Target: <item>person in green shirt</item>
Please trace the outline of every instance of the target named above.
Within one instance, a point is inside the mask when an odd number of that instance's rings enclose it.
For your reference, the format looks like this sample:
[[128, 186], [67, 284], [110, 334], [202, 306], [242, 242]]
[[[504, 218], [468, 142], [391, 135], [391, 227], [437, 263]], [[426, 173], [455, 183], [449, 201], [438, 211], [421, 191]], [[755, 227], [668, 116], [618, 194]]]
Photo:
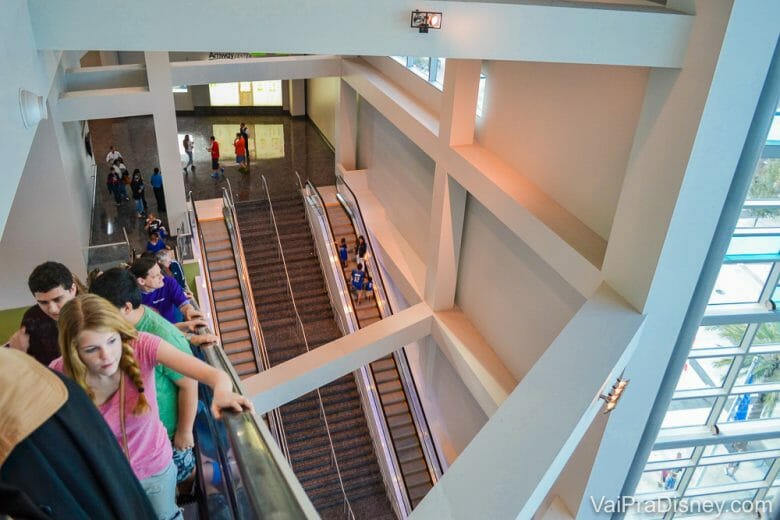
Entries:
[[[163, 423], [173, 444], [174, 458], [177, 468], [177, 482], [181, 482], [190, 476], [195, 465], [192, 449], [194, 445], [193, 428], [198, 402], [197, 381], [186, 377], [162, 365], [156, 365], [155, 378], [160, 419]], [[134, 276], [125, 269], [112, 267], [101, 275], [90, 285], [90, 292], [106, 299], [119, 309], [120, 313], [139, 331], [156, 335], [183, 352], [193, 355], [189, 344], [200, 345], [218, 342], [217, 337], [210, 334], [196, 335], [190, 334], [186, 336], [176, 327], [152, 309], [141, 304], [141, 293]]]

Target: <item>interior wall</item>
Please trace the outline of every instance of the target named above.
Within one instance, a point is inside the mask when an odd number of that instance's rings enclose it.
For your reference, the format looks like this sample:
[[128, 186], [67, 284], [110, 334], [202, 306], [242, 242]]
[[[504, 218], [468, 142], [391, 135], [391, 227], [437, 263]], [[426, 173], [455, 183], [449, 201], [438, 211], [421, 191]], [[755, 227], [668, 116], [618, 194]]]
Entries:
[[38, 52], [32, 31], [30, 17], [26, 0], [8, 0], [3, 3], [3, 15], [0, 19], [0, 32], [7, 43], [0, 55], [0, 67], [3, 79], [0, 83], [0, 118], [3, 122], [2, 146], [3, 170], [0, 193], [0, 237], [2, 237], [18, 184], [26, 163], [29, 150], [36, 132], [36, 127], [26, 128], [21, 117], [19, 101], [19, 90], [24, 89], [45, 97], [58, 62], [53, 62], [54, 68], [46, 64], [52, 52]]
[[[80, 183], [84, 182], [78, 165], [70, 155], [62, 155], [61, 150], [71, 148], [74, 153], [84, 149], [80, 131], [76, 132], [71, 125], [61, 130], [55, 130], [56, 122], [50, 118], [40, 123], [15, 196], [4, 234], [0, 243], [0, 288], [0, 309], [7, 309], [30, 305], [34, 302], [27, 286], [27, 278], [34, 267], [48, 260], [58, 261], [66, 265], [76, 274], [84, 279], [86, 272], [86, 264], [80, 244], [84, 236], [84, 221], [88, 220], [91, 203], [84, 204]], [[73, 142], [76, 133], [80, 142]], [[87, 222], [86, 230], [88, 235], [89, 227]]]
[[476, 140], [529, 179], [603, 238], [608, 239], [643, 99], [648, 73], [646, 68], [544, 63], [492, 61], [482, 64], [486, 75], [483, 116], [477, 119]]
[[306, 87], [307, 95], [306, 99], [308, 116], [317, 127], [332, 147], [335, 147], [335, 127], [336, 107], [339, 96], [339, 90], [340, 78], [336, 77], [325, 77], [321, 78], [314, 78], [306, 80]]
[[366, 169], [369, 187], [385, 208], [388, 217], [421, 259], [426, 259], [435, 162], [404, 135], [365, 100], [360, 99], [358, 103], [357, 169]]
[[519, 382], [584, 302], [582, 296], [559, 276], [556, 272], [480, 203], [468, 195], [465, 216], [455, 301]]
[[[452, 464], [486, 422], [488, 418], [433, 338], [429, 337], [406, 346], [405, 351], [425, 415], [433, 438], [448, 466]], [[386, 291], [392, 307], [396, 312], [405, 309], [408, 305], [399, 289], [394, 285], [386, 269], [382, 266], [383, 279], [386, 284]]]

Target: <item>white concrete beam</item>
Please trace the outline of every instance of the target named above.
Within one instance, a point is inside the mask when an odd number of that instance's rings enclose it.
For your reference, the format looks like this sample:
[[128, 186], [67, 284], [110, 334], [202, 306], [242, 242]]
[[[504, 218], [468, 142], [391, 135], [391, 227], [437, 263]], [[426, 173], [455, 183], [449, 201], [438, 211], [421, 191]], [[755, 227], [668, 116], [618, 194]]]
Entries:
[[507, 368], [463, 312], [459, 309], [455, 308], [450, 310], [435, 312], [431, 335], [487, 416], [491, 417], [514, 389], [517, 383]]
[[530, 518], [538, 509], [574, 450], [603, 404], [598, 397], [619, 375], [633, 352], [634, 340], [644, 318], [606, 285], [601, 285], [591, 298], [586, 302], [515, 389], [414, 511], [410, 518]]
[[222, 59], [218, 60], [182, 61], [171, 63], [173, 85], [195, 85], [213, 83], [291, 79], [305, 79], [317, 77], [332, 77], [341, 75], [341, 58], [337, 56], [284, 56], [282, 57], [252, 58], [236, 60]]
[[451, 176], [554, 269], [570, 284], [584, 296], [589, 297], [601, 281], [600, 266], [607, 243], [577, 218], [543, 192], [534, 184], [489, 151], [478, 145], [455, 146], [439, 160]]
[[176, 233], [178, 229], [187, 218], [186, 195], [178, 144], [178, 132], [173, 95], [170, 87], [171, 81], [171, 69], [167, 52], [146, 52], [145, 56], [150, 93], [152, 94], [152, 110], [156, 142], [158, 150], [159, 166], [163, 176], [163, 185], [169, 228], [170, 233]]
[[152, 96], [147, 87], [127, 87], [112, 89], [89, 90], [65, 93], [57, 102], [59, 107], [62, 122], [146, 115], [152, 114]]
[[243, 387], [252, 400], [258, 414], [263, 414], [324, 385], [367, 364], [391, 353], [407, 344], [429, 335], [432, 321], [432, 312], [426, 304], [420, 303], [359, 330], [352, 334], [345, 336], [242, 381]]
[[[680, 65], [689, 33], [691, 17], [664, 8], [605, 4], [479, 2], [391, 0], [375, 0], [369, 9], [360, 0], [339, 0], [328, 2], [313, 2], [305, 0], [267, 0], [259, 4], [253, 0], [232, 0], [229, 8], [216, 8], [205, 0], [173, 0], [163, 3], [152, 0], [71, 0], [64, 2], [29, 0], [29, 9], [35, 38], [40, 49], [90, 49], [94, 50], [272, 52], [301, 54], [402, 55], [605, 64], [662, 67], [676, 67]], [[414, 8], [444, 12], [442, 29], [424, 35], [409, 27], [411, 12]], [[109, 38], [96, 21], [117, 20]], [[139, 38], [138, 27], [143, 28], [143, 36]]]
[[[442, 164], [437, 163], [435, 168], [429, 233], [425, 299], [435, 311], [453, 307], [456, 292], [459, 260], [467, 194], [464, 188], [448, 175]], [[451, 145], [470, 145], [474, 139], [475, 117], [481, 69], [481, 60], [451, 60], [447, 62], [440, 116], [439, 147], [447, 151]]]
[[344, 60], [343, 67], [343, 79], [363, 98], [375, 108], [422, 150], [436, 161], [438, 153], [438, 143], [439, 121], [437, 116], [429, 111], [409, 94], [393, 83], [384, 75], [361, 60]]

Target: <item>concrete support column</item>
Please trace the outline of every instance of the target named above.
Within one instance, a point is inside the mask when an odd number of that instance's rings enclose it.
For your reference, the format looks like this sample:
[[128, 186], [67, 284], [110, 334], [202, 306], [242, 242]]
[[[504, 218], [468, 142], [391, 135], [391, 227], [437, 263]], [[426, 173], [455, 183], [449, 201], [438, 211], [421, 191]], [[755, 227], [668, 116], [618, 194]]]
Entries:
[[305, 80], [301, 79], [297, 79], [288, 81], [289, 89], [289, 109], [290, 115], [294, 117], [299, 116], [306, 116], [306, 101]]
[[[616, 409], [610, 415], [576, 519], [605, 518], [595, 512], [591, 501], [635, 492], [623, 487], [632, 464], [644, 466], [649, 449], [643, 444], [643, 456], [635, 457], [640, 444], [654, 441], [661, 418], [650, 416], [707, 254], [746, 139], [777, 40], [778, 5], [745, 2], [710, 2], [701, 0], [692, 5], [688, 2], [671, 2], [670, 9], [695, 8], [696, 15], [683, 67], [679, 70], [657, 69], [650, 72], [644, 103], [602, 270], [608, 283], [647, 317], [635, 353], [624, 374], [631, 382]], [[666, 384], [677, 384], [674, 376]], [[649, 419], [652, 431], [645, 431]]]
[[357, 93], [349, 84], [342, 79], [339, 79], [339, 95], [336, 110], [335, 132], [337, 137], [335, 138], [336, 148], [335, 153], [336, 163], [342, 165], [344, 169], [348, 171], [356, 169], [357, 159], [356, 154], [357, 132]]
[[174, 233], [186, 219], [186, 195], [182, 171], [182, 165], [178, 145], [178, 130], [175, 112], [174, 98], [171, 90], [172, 86], [171, 71], [168, 52], [145, 52], [145, 56], [149, 89], [151, 95], [152, 113], [160, 163], [159, 167], [163, 175], [165, 196], [168, 220], [170, 233]]
[[[426, 281], [424, 295], [426, 302], [436, 311], [453, 307], [457, 281], [458, 266], [467, 192], [464, 188], [448, 175], [441, 163], [437, 161], [434, 180], [429, 238]], [[445, 75], [439, 130], [439, 157], [451, 146], [471, 144], [473, 140], [481, 60], [448, 60]]]

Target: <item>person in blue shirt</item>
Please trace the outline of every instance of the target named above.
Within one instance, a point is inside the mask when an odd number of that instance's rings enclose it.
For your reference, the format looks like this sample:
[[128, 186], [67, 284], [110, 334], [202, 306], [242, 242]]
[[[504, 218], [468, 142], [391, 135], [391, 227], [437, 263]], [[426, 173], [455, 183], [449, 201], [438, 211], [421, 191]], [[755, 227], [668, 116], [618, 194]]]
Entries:
[[346, 268], [348, 261], [348, 250], [345, 237], [340, 240], [339, 251], [339, 257], [341, 262], [342, 268]]
[[163, 181], [161, 173], [158, 167], [155, 167], [152, 175], [150, 179], [150, 184], [152, 185], [157, 204], [157, 208], [158, 212], [166, 212], [166, 207], [163, 186]]
[[146, 246], [146, 251], [153, 253], [166, 249], [166, 246], [164, 242], [160, 237], [159, 233], [155, 232], [150, 234], [150, 238]]
[[373, 295], [373, 281], [371, 276], [366, 276], [361, 293], [358, 298], [358, 302], [359, 304], [363, 296], [367, 299], [372, 299]]
[[352, 270], [350, 279], [351, 279], [352, 288], [353, 292], [356, 292], [359, 299], [360, 292], [363, 288], [363, 284], [365, 276], [363, 269], [363, 264], [358, 263], [356, 268]]

